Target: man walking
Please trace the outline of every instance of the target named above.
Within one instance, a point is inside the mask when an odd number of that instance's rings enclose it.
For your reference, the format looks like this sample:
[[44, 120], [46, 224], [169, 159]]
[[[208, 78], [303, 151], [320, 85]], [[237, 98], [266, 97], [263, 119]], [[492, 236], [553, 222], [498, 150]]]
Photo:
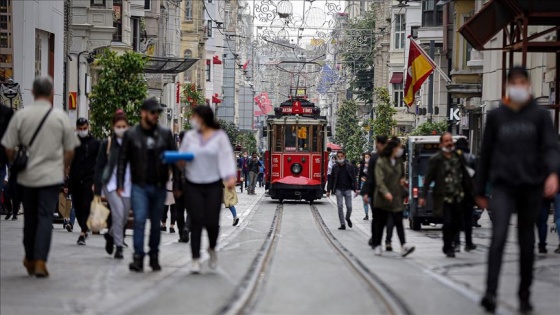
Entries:
[[[535, 241], [534, 228], [536, 218], [542, 205], [542, 197], [551, 197], [558, 192], [558, 173], [560, 158], [556, 132], [553, 127], [550, 115], [547, 110], [541, 109], [530, 93], [531, 87], [527, 70], [522, 67], [513, 67], [509, 72], [507, 78], [507, 90], [509, 97], [496, 109], [488, 112], [477, 172], [477, 202], [479, 207], [490, 209], [493, 217], [492, 237], [489, 253], [485, 296], [480, 303], [489, 313], [496, 309], [496, 297], [504, 249], [512, 213], [517, 211], [518, 225], [518, 239], [520, 250], [520, 282], [518, 292], [521, 313], [531, 312], [533, 308], [530, 302], [530, 288], [533, 280], [534, 246]], [[488, 183], [492, 188], [492, 198], [489, 204], [485, 193]]]
[[76, 123], [76, 128], [81, 144], [76, 150], [74, 159], [71, 166], [69, 179], [70, 183], [69, 190], [71, 195], [76, 216], [81, 232], [77, 242], [78, 245], [86, 245], [86, 239], [88, 236], [87, 218], [89, 217], [91, 204], [94, 196], [92, 186], [93, 188], [96, 161], [100, 145], [100, 141], [89, 134], [89, 121], [85, 118], [79, 118]]
[[150, 219], [151, 224], [149, 244], [150, 266], [154, 272], [161, 270], [158, 258], [161, 233], [160, 226], [164, 204], [167, 192], [166, 187], [171, 169], [169, 165], [163, 163], [160, 158], [163, 152], [169, 150], [176, 150], [176, 144], [171, 131], [158, 125], [159, 116], [162, 111], [161, 105], [154, 99], [149, 99], [144, 101], [141, 107], [141, 120], [139, 124], [129, 129], [124, 135], [117, 173], [117, 185], [119, 194], [123, 193], [126, 165], [130, 164], [132, 187], [131, 202], [134, 215], [134, 249], [133, 262], [129, 264], [129, 270], [136, 272], [143, 272], [144, 248], [144, 236], [146, 220]]
[[39, 77], [33, 83], [32, 92], [35, 100], [32, 104], [19, 111], [14, 115], [4, 136], [1, 143], [5, 147], [7, 155], [10, 160], [15, 159], [15, 148], [21, 144], [26, 146], [29, 155], [26, 167], [18, 173], [17, 183], [22, 186], [24, 209], [24, 235], [23, 240], [25, 251], [24, 265], [29, 275], [46, 278], [49, 274], [46, 267], [52, 234], [53, 211], [56, 207], [60, 186], [64, 180], [64, 172], [71, 162], [75, 149], [79, 144], [67, 115], [59, 109], [52, 109], [53, 84], [51, 79], [46, 77]]
[[422, 192], [422, 197], [419, 201], [419, 207], [425, 206], [430, 185], [434, 182], [435, 184], [432, 195], [433, 201], [433, 211], [435, 215], [439, 216], [443, 215], [444, 224], [443, 227], [443, 241], [444, 239], [443, 251], [446, 256], [451, 258], [455, 257], [455, 249], [453, 245], [455, 238], [460, 231], [466, 216], [468, 216], [469, 224], [465, 228], [465, 232], [466, 242], [465, 251], [470, 251], [476, 249], [476, 245], [472, 243], [472, 211], [474, 204], [474, 196], [472, 182], [467, 167], [463, 152], [459, 150], [455, 150], [454, 142], [451, 133], [447, 132], [440, 137], [440, 145], [441, 151], [432, 156], [429, 163]]
[[250, 183], [249, 179], [249, 175], [248, 164], [250, 159], [248, 156], [248, 152], [244, 151], [242, 155], [238, 160], [238, 168], [241, 169], [242, 177], [244, 178], [244, 182], [245, 186], [249, 193], [249, 183]]
[[[369, 245], [373, 247], [374, 227], [375, 225], [373, 221], [374, 216], [374, 211], [378, 211], [378, 209], [375, 209], [373, 205], [373, 196], [375, 192], [376, 185], [375, 172], [375, 168], [376, 164], [379, 154], [388, 142], [388, 136], [381, 135], [376, 137], [376, 141], [375, 145], [376, 149], [376, 152], [371, 154], [371, 157], [368, 163], [368, 168], [366, 180], [363, 185], [361, 190], [361, 194], [363, 197], [363, 203], [370, 203], [370, 207], [372, 211], [372, 221], [371, 228], [372, 236], [369, 241]], [[387, 237], [389, 237], [389, 227], [388, 229]]]
[[[13, 115], [13, 111], [10, 107], [3, 105], [5, 104], [0, 103], [0, 140], [4, 135], [6, 130]], [[6, 175], [8, 163], [8, 158], [5, 151], [4, 147], [0, 143], [0, 193], [4, 188], [4, 179]]]
[[[337, 163], [333, 166], [331, 176], [332, 180], [328, 182], [327, 197], [330, 197], [331, 192], [334, 192], [336, 195], [340, 225], [339, 230], [346, 230], [345, 220], [350, 228], [352, 228], [351, 216], [352, 210], [352, 192], [358, 193], [357, 186], [357, 182], [356, 168], [347, 161], [345, 152], [341, 151], [337, 151]], [[347, 212], [345, 218], [343, 210], [343, 203], [345, 203]]]
[[249, 176], [250, 182], [249, 180], [248, 194], [251, 195], [256, 195], [255, 190], [258, 175], [262, 164], [259, 160], [256, 153], [252, 153], [252, 159], [248, 162], [247, 166], [249, 171]]

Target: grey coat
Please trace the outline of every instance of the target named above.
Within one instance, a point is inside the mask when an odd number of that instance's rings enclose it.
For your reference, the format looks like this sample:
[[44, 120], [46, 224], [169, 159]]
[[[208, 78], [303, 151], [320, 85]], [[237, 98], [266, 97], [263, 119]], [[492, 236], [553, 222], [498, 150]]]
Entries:
[[[401, 185], [401, 180], [405, 178], [403, 159], [397, 159], [394, 167], [388, 157], [378, 157], [375, 167], [375, 177], [376, 185], [374, 197], [374, 207], [382, 210], [394, 212], [402, 212], [404, 209], [404, 198], [405, 196], [404, 189]], [[385, 198], [386, 193], [391, 193], [394, 198], [391, 202]]]

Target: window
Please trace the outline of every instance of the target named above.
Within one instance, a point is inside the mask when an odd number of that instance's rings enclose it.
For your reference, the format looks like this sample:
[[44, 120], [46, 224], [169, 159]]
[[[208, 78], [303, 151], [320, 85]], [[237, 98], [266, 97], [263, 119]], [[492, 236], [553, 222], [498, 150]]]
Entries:
[[144, 9], [147, 10], [151, 10], [151, 0], [144, 0]]
[[417, 39], [418, 37], [418, 32], [420, 27], [418, 26], [412, 26], [411, 28], [411, 32], [410, 36], [411, 35], [413, 39]]
[[206, 61], [205, 76], [206, 74], [206, 81], [209, 82], [211, 81], [211, 61], [212, 60], [208, 59]]
[[208, 3], [212, 3], [213, 1], [212, 0], [208, 0]]
[[193, 9], [192, 0], [185, 0], [185, 20], [188, 21], [192, 21], [193, 19]]
[[[466, 69], [469, 61], [471, 60], [471, 53], [473, 49], [472, 45], [467, 41], [468, 40], [463, 39], [463, 69]], [[464, 22], [466, 22], [469, 18], [470, 17], [464, 17]]]
[[104, 7], [105, 7], [106, 4], [106, 0], [91, 0], [91, 6]]
[[208, 20], [207, 23], [207, 37], [211, 38], [213, 34], [213, 22], [212, 20]]
[[140, 19], [137, 17], [131, 17], [130, 21], [131, 25], [132, 33], [132, 49], [137, 52], [139, 51], [140, 35]]
[[116, 42], [122, 42], [122, 0], [114, 0], [113, 3], [113, 25], [116, 29], [114, 34], [113, 35], [113, 41]]
[[[184, 82], [186, 83], [188, 82], [189, 84], [192, 80], [192, 71], [189, 67], [184, 73]], [[184, 54], [184, 58], [187, 59], [193, 58], [192, 57], [192, 51], [190, 50], [185, 50]]]
[[394, 17], [394, 49], [404, 49], [405, 38], [406, 26], [405, 19], [405, 15], [403, 14], [396, 14]]
[[430, 27], [441, 26], [443, 25], [443, 6], [436, 6], [436, 0], [423, 0], [422, 5], [422, 25], [426, 27]]
[[38, 77], [42, 75], [42, 51], [41, 44], [42, 46], [42, 41], [39, 35], [40, 34], [36, 34], [35, 43], [35, 77]]
[[393, 100], [396, 108], [397, 107], [404, 107], [403, 94], [404, 96], [403, 88], [403, 84], [401, 83], [397, 83], [399, 84], [393, 84]]

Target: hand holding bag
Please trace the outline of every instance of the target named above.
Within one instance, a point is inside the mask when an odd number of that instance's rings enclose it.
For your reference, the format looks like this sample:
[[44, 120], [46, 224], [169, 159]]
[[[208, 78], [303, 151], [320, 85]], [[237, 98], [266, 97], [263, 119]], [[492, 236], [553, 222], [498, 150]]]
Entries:
[[95, 196], [91, 204], [90, 213], [88, 218], [87, 223], [88, 228], [90, 228], [92, 232], [98, 232], [107, 226], [106, 221], [111, 211], [102, 203], [101, 197]]
[[18, 173], [26, 169], [29, 159], [29, 155], [28, 148], [31, 147], [39, 132], [50, 113], [53, 109], [49, 109], [41, 121], [34, 133], [32, 137], [28, 146], [22, 145], [20, 139], [20, 144], [17, 149], [13, 163], [11, 168], [13, 172]]

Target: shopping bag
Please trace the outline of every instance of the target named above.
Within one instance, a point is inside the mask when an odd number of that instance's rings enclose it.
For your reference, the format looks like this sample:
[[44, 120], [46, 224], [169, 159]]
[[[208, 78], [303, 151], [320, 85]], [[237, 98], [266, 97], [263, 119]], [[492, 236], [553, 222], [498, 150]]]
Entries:
[[102, 229], [106, 227], [106, 221], [110, 213], [109, 209], [103, 204], [101, 199], [99, 196], [95, 196], [91, 204], [90, 210], [90, 214], [87, 221], [87, 225], [89, 229], [93, 232], [98, 232]]

